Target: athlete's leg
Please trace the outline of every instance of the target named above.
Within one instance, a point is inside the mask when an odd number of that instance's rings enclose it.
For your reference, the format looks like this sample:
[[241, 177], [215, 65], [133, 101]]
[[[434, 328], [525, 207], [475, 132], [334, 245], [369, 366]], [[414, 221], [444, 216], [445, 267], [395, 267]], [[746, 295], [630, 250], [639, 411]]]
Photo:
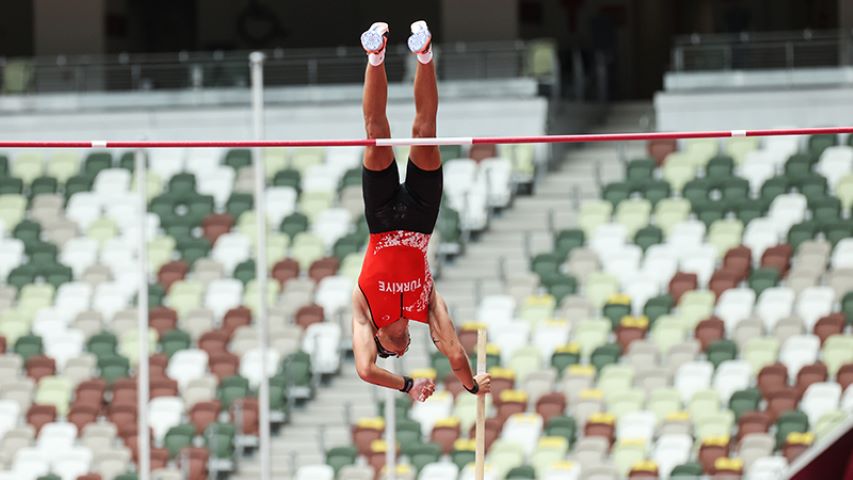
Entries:
[[[365, 75], [363, 98], [363, 114], [367, 138], [390, 138], [390, 126], [386, 114], [387, 94], [388, 82], [384, 64], [385, 44], [384, 37], [379, 44], [375, 35], [384, 36], [387, 31], [387, 24], [375, 23], [362, 37], [362, 45], [370, 56]], [[373, 147], [369, 146], [365, 148], [364, 165], [368, 170], [379, 171], [386, 169], [394, 160], [392, 147]]]
[[[431, 43], [431, 37], [424, 22], [415, 22], [412, 26], [412, 36], [409, 42], [410, 49], [419, 56], [414, 83], [414, 92], [416, 112], [412, 130], [412, 137], [436, 137], [436, 119], [438, 107], [438, 94], [435, 67], [432, 60]], [[412, 146], [410, 152], [410, 158], [421, 170], [435, 170], [442, 166], [438, 146]]]

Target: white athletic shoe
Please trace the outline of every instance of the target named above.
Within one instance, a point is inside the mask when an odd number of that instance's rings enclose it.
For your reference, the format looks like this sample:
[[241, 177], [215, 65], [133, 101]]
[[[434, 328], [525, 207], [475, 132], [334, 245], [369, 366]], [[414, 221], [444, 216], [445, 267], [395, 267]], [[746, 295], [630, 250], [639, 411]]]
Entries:
[[407, 45], [412, 53], [419, 54], [427, 53], [430, 49], [432, 37], [427, 25], [426, 22], [421, 20], [422, 21], [417, 21], [411, 24], [411, 30], [412, 34], [408, 39]]
[[376, 54], [381, 52], [385, 49], [387, 42], [388, 24], [384, 22], [376, 22], [366, 31], [361, 36], [361, 45], [368, 54]]

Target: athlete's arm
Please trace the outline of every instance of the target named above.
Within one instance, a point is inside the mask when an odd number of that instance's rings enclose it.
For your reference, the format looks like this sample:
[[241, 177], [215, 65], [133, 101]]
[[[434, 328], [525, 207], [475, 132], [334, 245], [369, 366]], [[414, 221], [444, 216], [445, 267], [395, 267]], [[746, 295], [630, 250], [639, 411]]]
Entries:
[[[406, 382], [404, 377], [392, 373], [387, 370], [376, 365], [377, 351], [374, 339], [374, 330], [364, 308], [363, 298], [360, 292], [356, 291], [353, 296], [353, 351], [357, 372], [360, 378], [366, 382], [376, 385], [397, 390], [403, 389]], [[434, 383], [425, 379], [417, 379], [408, 394], [414, 400], [423, 401], [434, 392]]]
[[430, 332], [434, 343], [438, 350], [448, 358], [453, 372], [467, 390], [471, 391], [478, 385], [479, 391], [485, 393], [490, 392], [490, 375], [486, 373], [474, 376], [472, 372], [468, 357], [460, 342], [446, 305], [442, 297], [434, 291], [432, 300], [430, 304], [429, 319]]

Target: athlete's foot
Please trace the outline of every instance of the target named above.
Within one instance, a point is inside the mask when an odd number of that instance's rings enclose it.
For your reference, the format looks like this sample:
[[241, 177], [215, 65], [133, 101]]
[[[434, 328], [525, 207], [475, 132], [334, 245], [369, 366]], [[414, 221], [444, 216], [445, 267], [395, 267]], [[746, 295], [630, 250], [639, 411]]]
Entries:
[[361, 44], [368, 56], [370, 64], [374, 66], [378, 66], [384, 62], [385, 52], [387, 42], [388, 24], [384, 22], [376, 22], [366, 31], [361, 36]]
[[411, 35], [408, 39], [408, 46], [411, 52], [417, 55], [418, 61], [423, 64], [428, 64], [432, 59], [431, 41], [432, 39], [431, 34], [425, 21], [418, 21], [411, 24]]

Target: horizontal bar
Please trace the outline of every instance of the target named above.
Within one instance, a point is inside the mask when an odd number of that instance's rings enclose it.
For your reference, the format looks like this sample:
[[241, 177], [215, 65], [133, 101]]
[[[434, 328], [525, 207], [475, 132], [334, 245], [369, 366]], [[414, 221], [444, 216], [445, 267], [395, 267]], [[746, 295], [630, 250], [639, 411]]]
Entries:
[[575, 143], [672, 139], [751, 137], [829, 134], [853, 134], [853, 127], [842, 127], [802, 128], [753, 130], [730, 130], [596, 134], [517, 136], [485, 137], [464, 137], [351, 139], [219, 141], [10, 141], [0, 141], [0, 148], [200, 148], [299, 147], [388, 146], [421, 145], [519, 144], [536, 143]]
[[406, 145], [410, 146], [421, 145], [431, 146], [440, 145], [471, 145], [474, 139], [471, 137], [447, 137], [443, 138], [403, 138], [395, 139], [391, 138], [383, 139], [376, 139], [376, 146], [402, 146]]

